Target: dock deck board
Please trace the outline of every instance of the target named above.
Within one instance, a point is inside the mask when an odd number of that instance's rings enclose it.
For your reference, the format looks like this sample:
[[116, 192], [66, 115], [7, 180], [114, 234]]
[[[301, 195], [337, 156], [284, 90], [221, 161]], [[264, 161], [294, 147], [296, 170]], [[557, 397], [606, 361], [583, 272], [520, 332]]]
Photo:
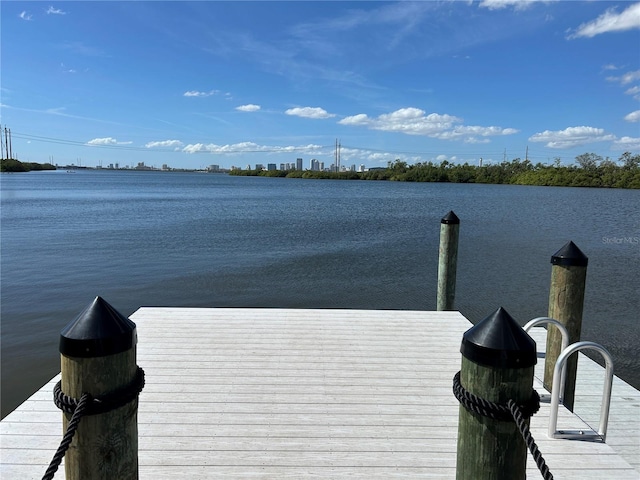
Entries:
[[[275, 478], [455, 478], [458, 404], [451, 392], [452, 377], [459, 369], [461, 335], [472, 325], [459, 312], [337, 310], [142, 308], [130, 317], [138, 326], [138, 364], [146, 370], [147, 385], [141, 394], [138, 418], [140, 479]], [[531, 421], [531, 430], [556, 479], [640, 479], [638, 464], [640, 393], [617, 378], [614, 383], [609, 443], [556, 440], [547, 438], [549, 405], [545, 403]], [[62, 438], [61, 414], [51, 401], [55, 377], [0, 423], [0, 478], [40, 479]], [[559, 427], [575, 429], [587, 428], [582, 419], [560, 407]], [[604, 370], [595, 363], [582, 356], [580, 369]], [[531, 456], [527, 467], [528, 478], [540, 478]], [[600, 386], [586, 386], [586, 396], [600, 398]], [[578, 412], [582, 396], [579, 390], [575, 406]], [[65, 478], [62, 467], [55, 478]]]

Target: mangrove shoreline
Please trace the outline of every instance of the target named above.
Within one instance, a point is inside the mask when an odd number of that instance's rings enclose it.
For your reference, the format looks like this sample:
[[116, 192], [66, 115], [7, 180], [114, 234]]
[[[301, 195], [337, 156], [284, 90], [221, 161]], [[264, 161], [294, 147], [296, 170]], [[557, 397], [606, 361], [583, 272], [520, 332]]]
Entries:
[[365, 172], [345, 171], [340, 172], [301, 170], [232, 170], [229, 175], [324, 179], [357, 180], [376, 180], [424, 182], [473, 183], [527, 185], [640, 189], [640, 154], [634, 155], [625, 151], [616, 162], [593, 154], [584, 154], [576, 157], [576, 164], [564, 166], [557, 160], [554, 165], [533, 164], [528, 160], [515, 159], [497, 164], [479, 166], [454, 164], [444, 161], [438, 165], [431, 162], [410, 165], [398, 159], [386, 168], [371, 169]]

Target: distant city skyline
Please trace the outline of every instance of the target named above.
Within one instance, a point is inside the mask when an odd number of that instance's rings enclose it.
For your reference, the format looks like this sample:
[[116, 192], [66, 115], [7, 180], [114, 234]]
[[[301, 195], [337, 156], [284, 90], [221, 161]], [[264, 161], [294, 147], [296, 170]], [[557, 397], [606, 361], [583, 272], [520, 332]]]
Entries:
[[[295, 162], [289, 162], [277, 164], [273, 163], [264, 164], [260, 163], [253, 164], [248, 164], [244, 167], [239, 165], [232, 165], [229, 167], [222, 167], [218, 164], [211, 164], [204, 167], [192, 169], [188, 169], [184, 167], [175, 167], [165, 163], [158, 167], [156, 164], [148, 165], [144, 162], [139, 162], [136, 164], [122, 164], [110, 162], [105, 164], [100, 161], [98, 165], [92, 166], [82, 165], [81, 160], [64, 164], [56, 163], [50, 157], [47, 162], [59, 168], [84, 168], [114, 170], [161, 170], [165, 171], [176, 170], [205, 170], [209, 172], [226, 172], [237, 169], [242, 170], [275, 170], [286, 171], [299, 170], [322, 171], [337, 172], [355, 171], [362, 172], [369, 169], [363, 164], [340, 165], [332, 164], [328, 166], [314, 158], [309, 160], [309, 164], [306, 168], [302, 158], [297, 158]], [[393, 162], [389, 162], [388, 166]]]
[[495, 163], [516, 158], [551, 164], [558, 158], [566, 165], [588, 151], [615, 160], [625, 151], [640, 153], [640, 2], [523, 0], [482, 0], [478, 1], [232, 2], [2, 2], [0, 19], [3, 36], [0, 126], [12, 129], [12, 150], [20, 160], [68, 164], [80, 161], [87, 166], [144, 164], [189, 169], [287, 163], [314, 158], [328, 166], [335, 161], [336, 138], [340, 141], [341, 163], [382, 167], [397, 159], [408, 162]]

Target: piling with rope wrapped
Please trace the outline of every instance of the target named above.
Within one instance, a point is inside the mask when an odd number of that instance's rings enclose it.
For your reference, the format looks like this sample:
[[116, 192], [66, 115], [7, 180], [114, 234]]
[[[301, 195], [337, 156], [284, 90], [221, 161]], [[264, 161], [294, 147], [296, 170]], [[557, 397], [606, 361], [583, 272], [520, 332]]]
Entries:
[[[462, 359], [460, 374], [454, 380], [454, 392], [461, 403], [459, 411], [456, 480], [522, 480], [526, 479], [527, 441], [523, 438], [522, 429], [508, 412], [511, 405], [520, 406], [525, 413], [522, 427], [528, 428], [528, 419], [537, 409], [530, 406], [539, 398], [533, 388], [534, 369], [537, 359], [535, 342], [502, 307], [463, 334], [461, 347]], [[493, 413], [495, 405], [502, 405], [505, 412]], [[463, 394], [456, 393], [456, 379], [459, 384], [458, 390]], [[473, 402], [477, 404], [477, 408], [472, 407]], [[471, 399], [468, 404], [464, 397]]]
[[[80, 403], [88, 403], [88, 411], [81, 421], [74, 419], [76, 431], [65, 455], [65, 472], [67, 480], [98, 480], [107, 479], [134, 480], [138, 478], [138, 441], [137, 422], [138, 394], [144, 383], [144, 375], [136, 363], [137, 325], [121, 314], [100, 297], [96, 297], [92, 304], [62, 330], [60, 337], [61, 371], [60, 396], [64, 399], [80, 399]], [[60, 405], [64, 412], [63, 427], [65, 432], [72, 419], [75, 408], [64, 408]]]

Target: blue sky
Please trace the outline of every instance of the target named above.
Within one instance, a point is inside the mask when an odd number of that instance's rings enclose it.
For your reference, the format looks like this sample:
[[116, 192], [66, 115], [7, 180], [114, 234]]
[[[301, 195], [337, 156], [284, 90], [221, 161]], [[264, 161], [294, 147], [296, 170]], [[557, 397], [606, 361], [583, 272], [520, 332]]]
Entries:
[[291, 162], [301, 156], [307, 169], [312, 158], [332, 164], [336, 139], [341, 143], [341, 165], [383, 166], [397, 158], [410, 162], [496, 163], [527, 155], [533, 163], [574, 162], [575, 156], [589, 151], [616, 160], [625, 150], [640, 154], [640, 2], [485, 0], [479, 1], [365, 2], [271, 2], [28, 2], [6, 1], [1, 2], [1, 124], [11, 129], [13, 152], [23, 161], [107, 165], [111, 163], [197, 168], [213, 164], [224, 167]]

